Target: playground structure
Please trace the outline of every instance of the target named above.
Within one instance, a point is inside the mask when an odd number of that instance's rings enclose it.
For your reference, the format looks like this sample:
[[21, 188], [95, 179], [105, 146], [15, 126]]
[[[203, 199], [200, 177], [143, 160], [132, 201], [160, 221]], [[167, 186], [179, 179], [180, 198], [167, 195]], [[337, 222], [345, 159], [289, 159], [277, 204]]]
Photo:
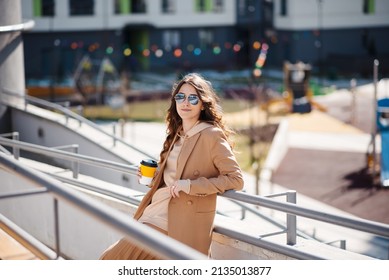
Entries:
[[87, 55], [85, 55], [78, 65], [74, 74], [74, 81], [77, 92], [81, 94], [84, 100], [84, 103], [88, 103], [88, 101], [94, 100], [94, 103], [102, 105], [107, 104], [113, 107], [121, 107], [124, 102], [121, 92], [121, 83], [119, 74], [110, 59], [106, 57], [101, 60], [93, 60]]
[[309, 84], [312, 68], [310, 64], [306, 64], [302, 62], [297, 62], [296, 64], [292, 64], [286, 60], [283, 67], [284, 77], [284, 92], [283, 94], [285, 102], [287, 103], [292, 113], [310, 113], [313, 107], [321, 111], [327, 111], [324, 107], [317, 103], [313, 99], [313, 91]]
[[302, 62], [298, 62], [294, 64], [286, 61], [283, 67], [283, 89], [282, 98], [275, 98], [271, 99], [264, 105], [265, 109], [269, 109], [269, 107], [275, 107], [286, 108], [287, 113], [310, 113], [314, 107], [320, 111], [325, 112], [328, 110], [325, 107], [314, 101], [313, 97], [314, 95], [312, 87], [310, 85], [310, 79], [312, 68], [310, 64], [306, 64]]
[[313, 100], [314, 92], [310, 84], [310, 79], [312, 68], [310, 64], [306, 64], [302, 62], [297, 62], [296, 64], [292, 64], [286, 60], [283, 67], [283, 88], [282, 95], [278, 97], [273, 96], [265, 102], [261, 104], [261, 109], [268, 111], [272, 111], [280, 113], [310, 113], [313, 108], [323, 112], [327, 112], [327, 108]]
[[[81, 103], [84, 105], [88, 104], [101, 105], [108, 105], [114, 108], [120, 107], [124, 104], [124, 99], [122, 95], [122, 88], [120, 76], [114, 65], [108, 57], [101, 59], [93, 59], [88, 56], [90, 55], [85, 55], [78, 64], [72, 77], [68, 79], [66, 83], [62, 84], [54, 84], [53, 81], [40, 83], [27, 86], [27, 91], [29, 95], [41, 98], [51, 98], [53, 102], [55, 99], [60, 100], [79, 100], [81, 97]], [[78, 94], [78, 98], [74, 97]]]
[[312, 108], [310, 101], [311, 101], [312, 92], [309, 86], [309, 82], [311, 70], [311, 65], [300, 62], [293, 64], [286, 62], [284, 64], [284, 76], [285, 98], [291, 109], [291, 112], [307, 113], [311, 112]]
[[380, 180], [381, 186], [385, 187], [389, 187], [389, 98], [384, 98], [377, 101], [377, 131], [381, 137], [381, 147], [380, 168]]

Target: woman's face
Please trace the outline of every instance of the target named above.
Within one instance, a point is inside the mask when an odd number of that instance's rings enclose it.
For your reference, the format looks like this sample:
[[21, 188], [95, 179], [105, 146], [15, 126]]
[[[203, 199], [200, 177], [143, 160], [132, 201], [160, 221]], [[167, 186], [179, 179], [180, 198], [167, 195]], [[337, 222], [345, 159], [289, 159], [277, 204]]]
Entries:
[[199, 97], [195, 89], [192, 85], [188, 84], [183, 84], [176, 95], [175, 94], [175, 99], [177, 111], [183, 122], [195, 122], [199, 119], [202, 107], [202, 102]]

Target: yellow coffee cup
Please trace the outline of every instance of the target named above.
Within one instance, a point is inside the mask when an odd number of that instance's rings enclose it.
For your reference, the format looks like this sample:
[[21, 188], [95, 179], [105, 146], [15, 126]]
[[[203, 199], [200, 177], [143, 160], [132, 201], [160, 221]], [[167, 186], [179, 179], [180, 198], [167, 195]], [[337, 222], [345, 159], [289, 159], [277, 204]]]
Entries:
[[139, 181], [141, 184], [149, 186], [151, 183], [158, 165], [156, 161], [151, 159], [144, 159], [146, 160], [142, 160], [140, 164], [140, 169], [141, 177]]

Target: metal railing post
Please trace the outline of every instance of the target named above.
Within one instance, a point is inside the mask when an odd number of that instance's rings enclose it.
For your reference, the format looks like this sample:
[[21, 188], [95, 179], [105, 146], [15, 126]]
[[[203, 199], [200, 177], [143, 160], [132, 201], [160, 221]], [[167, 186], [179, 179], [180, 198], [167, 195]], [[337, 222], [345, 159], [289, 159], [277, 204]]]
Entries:
[[[73, 174], [73, 178], [77, 179], [79, 174], [79, 162], [76, 160], [78, 159], [71, 159], [71, 169]], [[71, 149], [73, 153], [78, 154], [79, 149], [79, 145], [77, 144], [70, 144], [72, 145], [67, 145], [52, 147], [53, 148], [60, 150], [64, 150], [69, 148]]]
[[[18, 141], [19, 139], [19, 132], [12, 132], [10, 133], [6, 133], [0, 134], [0, 137], [11, 137], [12, 140]], [[18, 159], [20, 155], [20, 150], [18, 146], [12, 146], [12, 154], [13, 154], [15, 159]]]
[[[64, 104], [64, 106], [67, 110], [68, 109], [70, 105], [68, 101], [67, 100]], [[67, 114], [65, 114], [66, 125], [68, 125], [69, 117], [69, 115]]]
[[[13, 147], [13, 151], [14, 157], [15, 159], [19, 159], [20, 153], [20, 151], [18, 147]], [[19, 132], [13, 132], [12, 137], [12, 139], [18, 141], [19, 139]]]
[[[81, 105], [77, 107], [78, 115], [83, 116], [83, 106]], [[81, 117], [79, 120], [78, 118], [79, 123], [79, 127], [81, 127], [82, 123]]]
[[55, 197], [54, 202], [54, 214], [55, 238], [55, 247], [57, 256], [56, 259], [59, 259], [60, 257], [60, 241], [59, 224], [58, 205], [58, 201]]
[[126, 122], [125, 120], [121, 118], [120, 120], [119, 118], [120, 132], [120, 136], [123, 140], [125, 137], [125, 128]]
[[[287, 244], [290, 245], [295, 245], [296, 243], [297, 229], [297, 222], [296, 215], [290, 214], [288, 212], [287, 217]], [[291, 203], [296, 204], [296, 191], [290, 190], [286, 192], [287, 202]]]
[[340, 243], [340, 248], [344, 250], [346, 250], [346, 240], [341, 240]]
[[112, 127], [113, 131], [112, 132], [114, 137], [113, 138], [113, 146], [116, 147], [116, 123], [113, 123]]
[[[77, 179], [79, 174], [79, 162], [77, 160], [73, 160], [75, 161], [72, 161], [72, 165], [73, 177], [75, 179]], [[79, 150], [79, 146], [80, 145], [77, 144], [73, 145], [73, 152], [76, 154], [78, 154]]]

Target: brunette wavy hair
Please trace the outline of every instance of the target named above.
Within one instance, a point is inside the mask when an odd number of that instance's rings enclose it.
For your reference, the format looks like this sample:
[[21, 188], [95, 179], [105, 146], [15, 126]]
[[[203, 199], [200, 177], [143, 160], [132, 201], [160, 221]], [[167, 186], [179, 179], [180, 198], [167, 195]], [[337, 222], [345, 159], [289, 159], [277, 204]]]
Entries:
[[223, 115], [221, 107], [219, 104], [220, 100], [215, 91], [210, 81], [206, 80], [203, 76], [197, 73], [189, 73], [173, 85], [170, 102], [170, 106], [167, 111], [166, 119], [167, 127], [167, 136], [164, 142], [162, 150], [160, 154], [160, 163], [164, 160], [177, 132], [179, 132], [182, 128], [182, 120], [177, 111], [175, 97], [183, 84], [188, 84], [194, 87], [199, 97], [203, 104], [203, 109], [200, 114], [199, 121], [206, 122], [218, 127], [223, 131], [232, 148], [233, 144], [229, 137], [234, 132], [225, 125], [222, 117]]

